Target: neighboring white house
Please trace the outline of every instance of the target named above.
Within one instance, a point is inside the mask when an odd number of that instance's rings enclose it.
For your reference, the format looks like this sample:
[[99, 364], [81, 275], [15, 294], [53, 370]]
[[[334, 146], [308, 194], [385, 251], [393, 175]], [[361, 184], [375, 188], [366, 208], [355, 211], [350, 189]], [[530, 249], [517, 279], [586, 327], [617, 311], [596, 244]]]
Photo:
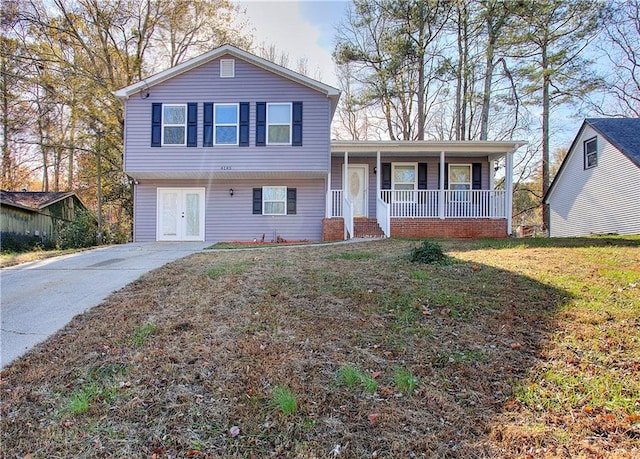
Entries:
[[593, 234], [640, 234], [640, 118], [592, 118], [584, 121], [546, 195], [543, 201], [550, 206], [549, 234], [553, 237], [583, 236]]

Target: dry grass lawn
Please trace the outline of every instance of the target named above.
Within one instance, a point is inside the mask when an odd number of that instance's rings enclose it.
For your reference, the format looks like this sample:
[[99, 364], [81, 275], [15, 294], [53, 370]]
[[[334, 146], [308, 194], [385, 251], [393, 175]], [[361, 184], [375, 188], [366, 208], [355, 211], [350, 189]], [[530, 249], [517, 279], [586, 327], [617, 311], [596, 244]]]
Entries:
[[631, 458], [640, 455], [640, 238], [602, 238], [569, 240], [441, 241], [449, 261], [435, 265], [411, 263], [408, 254], [420, 241], [388, 240], [342, 245], [206, 252], [169, 264], [112, 295], [105, 303], [78, 317], [61, 332], [1, 372], [1, 455], [5, 458], [121, 457], [322, 458], [496, 457]]

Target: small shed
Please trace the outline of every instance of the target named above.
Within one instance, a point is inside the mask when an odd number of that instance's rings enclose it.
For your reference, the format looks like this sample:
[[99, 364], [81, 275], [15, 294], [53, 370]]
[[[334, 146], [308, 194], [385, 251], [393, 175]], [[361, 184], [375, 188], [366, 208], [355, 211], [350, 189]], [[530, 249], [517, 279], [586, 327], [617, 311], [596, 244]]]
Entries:
[[13, 192], [0, 190], [0, 230], [2, 234], [9, 233], [28, 236], [34, 236], [48, 241], [55, 242], [57, 237], [57, 230], [63, 222], [74, 222], [80, 211], [87, 209], [75, 192]]

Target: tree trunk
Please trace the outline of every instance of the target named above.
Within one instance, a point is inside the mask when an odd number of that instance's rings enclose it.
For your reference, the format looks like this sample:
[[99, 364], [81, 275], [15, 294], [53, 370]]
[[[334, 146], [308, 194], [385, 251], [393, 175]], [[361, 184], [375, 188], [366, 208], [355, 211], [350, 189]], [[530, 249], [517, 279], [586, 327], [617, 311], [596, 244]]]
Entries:
[[[545, 195], [550, 185], [550, 179], [549, 162], [550, 158], [549, 145], [549, 129], [550, 107], [550, 77], [548, 71], [548, 66], [547, 47], [545, 43], [541, 50], [543, 79], [543, 98], [542, 102], [543, 106], [542, 118], [542, 194]], [[542, 202], [543, 226], [547, 234], [549, 230], [549, 206]]]

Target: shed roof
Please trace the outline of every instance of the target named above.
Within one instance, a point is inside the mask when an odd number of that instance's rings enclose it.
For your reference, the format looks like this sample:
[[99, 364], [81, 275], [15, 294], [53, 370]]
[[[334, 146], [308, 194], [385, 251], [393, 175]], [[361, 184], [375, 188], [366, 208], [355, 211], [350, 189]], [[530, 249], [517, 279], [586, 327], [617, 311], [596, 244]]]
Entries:
[[40, 210], [64, 199], [73, 196], [81, 202], [75, 193], [76, 192], [13, 192], [0, 190], [0, 202], [4, 205], [10, 205], [14, 207], [18, 207], [30, 210]]

